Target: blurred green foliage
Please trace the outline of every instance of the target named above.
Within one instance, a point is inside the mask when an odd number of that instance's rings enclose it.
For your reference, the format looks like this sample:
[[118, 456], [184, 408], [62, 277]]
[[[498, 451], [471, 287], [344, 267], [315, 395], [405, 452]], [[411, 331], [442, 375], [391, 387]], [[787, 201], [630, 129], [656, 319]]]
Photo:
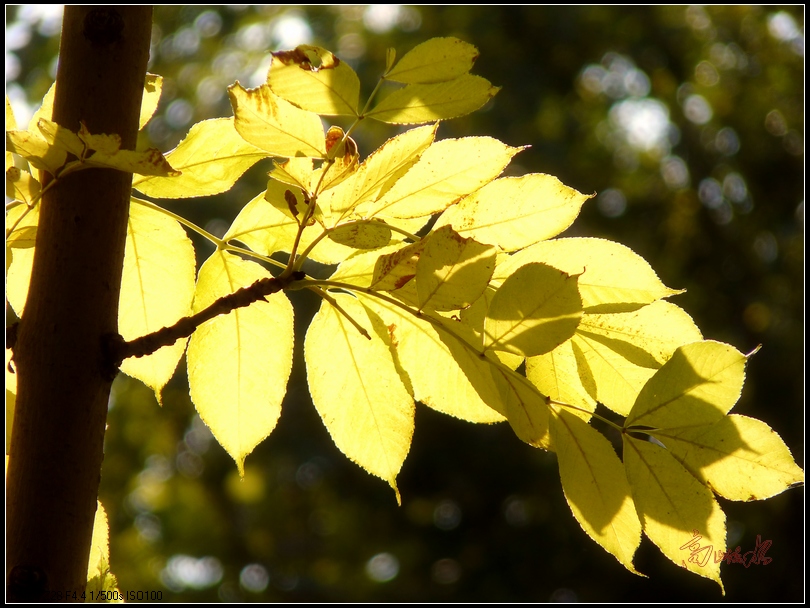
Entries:
[[[157, 6], [149, 71], [166, 77], [160, 108], [139, 143], [170, 150], [196, 121], [231, 114], [225, 88], [235, 80], [254, 87], [265, 79], [269, 52], [310, 42], [330, 49], [357, 70], [368, 92], [384, 68], [385, 48], [394, 46], [400, 53], [433, 36], [457, 36], [481, 49], [475, 72], [504, 88], [481, 112], [441, 125], [439, 138], [486, 134], [512, 145], [530, 145], [508, 171], [551, 173], [581, 192], [598, 193], [566, 235], [602, 236], [624, 243], [646, 258], [668, 286], [688, 289], [674, 301], [692, 314], [707, 338], [727, 341], [744, 352], [765, 345], [750, 362], [743, 396], [734, 411], [763, 419], [783, 437], [799, 462], [803, 462], [804, 310], [804, 6], [502, 7], [372, 6]], [[334, 447], [309, 400], [299, 345], [279, 428], [247, 459], [246, 478], [240, 482], [234, 465], [193, 412], [182, 367], [166, 391], [162, 411], [147, 388], [121, 375], [113, 386], [100, 497], [111, 519], [111, 564], [123, 592], [162, 590], [164, 601], [716, 601], [717, 586], [675, 567], [645, 540], [635, 563], [650, 579], [635, 578], [581, 532], [563, 498], [554, 456], [519, 443], [506, 425], [474, 426], [419, 407], [413, 446], [399, 480], [404, 506], [398, 508], [388, 486], [348, 462]], [[803, 598], [803, 488], [758, 504], [725, 503], [731, 548], [753, 549], [758, 535], [773, 542], [768, 566], [723, 566], [728, 600], [795, 601]], [[61, 12], [39, 4], [6, 8], [6, 89], [22, 126], [54, 79]], [[220, 235], [241, 207], [264, 187], [268, 166], [255, 167], [227, 195], [166, 205]], [[385, 125], [364, 125], [355, 136], [364, 156], [394, 133]], [[317, 303], [294, 293], [300, 336]], [[200, 263], [211, 247], [197, 242]]]

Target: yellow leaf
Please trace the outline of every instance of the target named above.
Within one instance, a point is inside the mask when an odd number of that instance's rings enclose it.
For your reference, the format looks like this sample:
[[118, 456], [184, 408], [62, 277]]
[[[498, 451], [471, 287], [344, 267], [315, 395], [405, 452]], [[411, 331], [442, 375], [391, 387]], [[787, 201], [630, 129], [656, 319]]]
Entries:
[[18, 154], [24, 158], [36, 168], [54, 175], [65, 163], [67, 159], [67, 152], [62, 148], [48, 144], [42, 136], [28, 131], [17, 131], [6, 131], [6, 141], [7, 151]]
[[438, 225], [450, 224], [461, 235], [472, 237], [481, 242], [496, 245], [504, 251], [515, 251], [556, 236], [571, 225], [578, 215], [582, 206], [590, 197], [564, 185], [555, 177], [543, 174], [530, 174], [520, 177], [508, 177], [494, 180], [446, 211], [438, 221]]
[[[119, 308], [119, 333], [128, 341], [172, 325], [181, 318], [190, 314], [195, 290], [195, 276], [196, 268], [194, 248], [181, 225], [174, 219], [142, 203], [136, 199], [131, 199]], [[185, 349], [187, 340], [182, 339], [145, 357], [125, 359], [120, 369], [153, 389], [160, 404], [162, 389], [171, 378]]]
[[[299, 225], [290, 211], [285, 193], [290, 190], [287, 185], [275, 180], [270, 180], [267, 190], [257, 196], [242, 209], [224, 237], [224, 241], [239, 240], [256, 252], [268, 256], [277, 251], [291, 251]], [[339, 263], [357, 250], [323, 237], [325, 229], [317, 223], [304, 229], [298, 249], [299, 253], [310, 246], [317, 238], [322, 237], [316, 246], [307, 256], [311, 259], [326, 264]], [[300, 192], [295, 195], [297, 203]]]
[[85, 150], [90, 149], [100, 152], [106, 155], [112, 155], [118, 152], [121, 148], [122, 143], [121, 138], [118, 134], [93, 134], [88, 130], [84, 121], [80, 121], [80, 128], [78, 134], [79, 139], [83, 142]]
[[[416, 269], [419, 258], [425, 247], [427, 240], [423, 239], [389, 254], [382, 255], [377, 259], [374, 270], [371, 288], [378, 291], [389, 291], [393, 292], [403, 290], [407, 285], [408, 291], [407, 302], [415, 302], [417, 297], [415, 286], [411, 281], [416, 275]], [[397, 293], [397, 297], [401, 297], [402, 293]]]
[[443, 210], [497, 177], [521, 149], [508, 146], [497, 140], [487, 137], [468, 137], [459, 139], [448, 139], [434, 143], [422, 153], [417, 162], [378, 200], [363, 208], [363, 213], [367, 215], [383, 215], [387, 217], [414, 218], [433, 214]]
[[325, 300], [307, 331], [304, 349], [309, 387], [313, 402], [337, 447], [351, 460], [371, 473], [387, 481], [395, 491], [400, 502], [396, 479], [410, 447], [414, 423], [414, 404], [400, 377], [392, 357], [388, 331], [376, 314], [369, 312], [353, 297], [341, 294], [333, 294], [345, 312], [369, 331], [372, 340], [365, 339], [345, 317]]
[[[8, 96], [6, 96], [6, 110], [5, 117], [6, 131], [10, 131], [17, 130], [17, 126], [12, 107]], [[7, 171], [13, 166], [14, 162], [12, 154], [8, 149], [8, 144], [5, 155], [5, 167]]]
[[130, 173], [136, 173], [141, 175], [168, 176], [179, 176], [180, 172], [173, 168], [155, 147], [142, 151], [121, 150], [113, 154], [109, 154], [99, 151], [90, 156], [85, 162], [88, 166], [95, 167], [111, 168]]
[[746, 356], [729, 345], [712, 341], [702, 341], [679, 347], [669, 359], [644, 386], [625, 422], [625, 427], [642, 426], [657, 428], [676, 428], [710, 424], [720, 419], [732, 408], [739, 398], [744, 380]]
[[330, 162], [324, 162], [318, 171], [313, 172], [310, 181], [310, 191], [319, 193], [329, 188], [333, 188], [353, 174], [357, 170], [359, 162], [359, 154], [356, 143], [351, 137], [347, 137], [341, 127], [333, 126], [327, 130], [325, 146]]
[[[423, 319], [418, 318], [389, 303], [370, 297], [364, 297], [363, 302], [383, 319], [389, 329], [399, 362], [406, 373], [411, 385], [414, 398], [435, 410], [460, 419], [476, 423], [491, 423], [505, 420], [505, 416], [487, 404], [477, 390], [433, 325]], [[482, 372], [490, 376], [487, 382], [478, 375], [477, 383], [480, 388], [485, 381], [491, 391], [489, 402], [500, 400], [488, 369], [484, 368]], [[342, 264], [338, 271], [340, 278], [351, 272], [348, 263], [345, 269]], [[442, 370], [440, 375], [435, 370]]]
[[411, 129], [387, 141], [364, 161], [353, 175], [335, 187], [324, 192], [319, 199], [321, 205], [327, 206], [338, 221], [357, 208], [362, 216], [364, 207], [377, 200], [392, 188], [397, 181], [409, 171], [423, 153], [434, 141], [437, 124]]
[[[724, 592], [720, 574], [720, 564], [716, 556], [721, 556], [726, 550], [725, 516], [709, 489], [694, 478], [667, 450], [647, 441], [639, 440], [624, 434], [624, 462], [634, 501], [645, 533], [667, 558], [690, 571], [717, 582]], [[700, 539], [696, 541], [693, 531], [697, 531]]]
[[698, 479], [724, 498], [743, 501], [760, 500], [772, 497], [797, 484], [803, 483], [804, 477], [803, 471], [797, 466], [788, 448], [778, 434], [762, 421], [739, 415], [728, 415], [711, 425], [677, 429], [664, 429], [654, 433], [667, 447], [676, 459], [680, 462]]
[[40, 119], [43, 118], [51, 120], [53, 116], [53, 108], [56, 86], [54, 82], [49, 88], [45, 95], [39, 108], [33, 114], [28, 124], [27, 129], [30, 132], [35, 132]]
[[8, 236], [6, 242], [6, 255], [10, 260], [10, 264], [7, 268], [6, 281], [6, 298], [17, 316], [21, 318], [25, 304], [29, 287], [35, 249], [35, 240], [37, 231], [39, 215], [39, 205], [30, 208], [25, 205], [19, 205], [9, 209], [6, 215], [6, 223], [7, 229], [16, 224], [15, 228]]
[[16, 121], [10, 101], [6, 94], [5, 123], [6, 130], [17, 130], [17, 125]]
[[[87, 150], [87, 146], [77, 133], [61, 126], [49, 119], [45, 118], [40, 118], [37, 124], [37, 127], [45, 141], [49, 144], [61, 148], [77, 157], [82, 158]], [[120, 148], [120, 136], [117, 143]]]
[[100, 501], [97, 501], [97, 507], [95, 515], [88, 566], [85, 594], [93, 601], [104, 603], [123, 603], [123, 594], [118, 590], [116, 577], [110, 572], [109, 557], [109, 530], [108, 519]]
[[539, 355], [551, 351], [574, 334], [582, 315], [582, 307], [577, 285], [577, 278], [545, 265], [533, 263], [520, 268], [502, 284], [493, 297], [484, 326], [484, 346], [488, 349], [502, 350], [525, 356]]
[[268, 173], [270, 178], [281, 182], [285, 184], [297, 187], [306, 192], [311, 196], [312, 195], [311, 182], [311, 178], [313, 174], [313, 159], [306, 157], [295, 157], [280, 161], [274, 161], [274, 169]]
[[97, 501], [97, 506], [95, 514], [94, 521], [88, 566], [87, 579], [89, 581], [100, 574], [100, 571], [106, 574], [109, 568], [109, 527], [106, 513], [100, 501]]
[[479, 109], [501, 89], [482, 77], [469, 74], [464, 74], [452, 80], [433, 84], [410, 84], [391, 93], [364, 116], [384, 122], [396, 124], [417, 124], [459, 117]]
[[272, 53], [273, 57], [268, 75], [267, 82], [275, 94], [302, 109], [322, 115], [349, 115], [356, 116], [360, 89], [360, 82], [358, 76], [350, 66], [325, 49], [315, 46], [301, 45], [290, 51], [280, 51]]
[[602, 239], [590, 238], [563, 238], [540, 242], [516, 253], [496, 268], [494, 279], [503, 280], [522, 265], [533, 262], [545, 263], [569, 274], [580, 274], [579, 286], [585, 313], [615, 313], [632, 311], [661, 298], [682, 292], [665, 287], [647, 262], [628, 248], [618, 243]]
[[139, 130], [143, 129], [152, 117], [157, 109], [162, 91], [163, 77], [158, 75], [147, 73], [145, 79], [144, 91], [141, 106], [139, 121]]
[[304, 156], [321, 158], [326, 155], [323, 125], [318, 115], [298, 108], [274, 94], [268, 85], [246, 90], [237, 82], [228, 88], [229, 94], [234, 112], [236, 130], [246, 141], [274, 156], [287, 157]]
[[285, 185], [271, 180], [267, 191], [259, 194], [242, 208], [223, 238], [226, 241], [239, 240], [256, 252], [268, 256], [278, 251], [289, 250], [299, 226], [290, 213], [286, 213], [269, 202], [265, 198], [271, 187], [276, 195], [283, 197], [283, 193], [286, 189]]
[[[274, 428], [279, 417], [292, 363], [293, 337], [293, 309], [285, 294], [278, 292], [248, 306], [214, 318], [198, 327], [189, 341], [187, 357], [190, 394], [198, 412], [217, 440], [236, 462], [239, 472], [244, 476], [244, 459]], [[219, 298], [271, 275], [259, 265], [220, 250], [210, 257], [200, 269], [193, 309], [197, 313]]]
[[16, 167], [12, 166], [6, 170], [6, 195], [9, 199], [21, 201], [30, 207], [39, 200], [41, 189], [40, 183], [29, 173]]
[[404, 55], [392, 70], [386, 72], [385, 79], [404, 83], [437, 83], [452, 80], [468, 72], [472, 67], [479, 54], [477, 48], [468, 43], [453, 37], [434, 38], [420, 44]]
[[542, 393], [557, 401], [580, 407], [592, 412], [596, 407], [597, 386], [586, 361], [584, 355], [575, 338], [563, 343], [548, 353], [526, 358], [526, 376]]
[[617, 413], [628, 415], [640, 391], [661, 365], [668, 360], [679, 346], [702, 339], [700, 332], [690, 317], [680, 308], [666, 301], [660, 300], [632, 312], [612, 314], [584, 314], [572, 343], [581, 356], [577, 363], [556, 358], [558, 364], [578, 367], [582, 382], [586, 384], [591, 382], [593, 397]]
[[10, 448], [17, 389], [17, 378], [16, 371], [12, 372], [13, 366], [11, 359], [14, 353], [10, 348], [6, 348], [5, 353], [5, 450], [6, 457], [10, 452]]
[[427, 308], [439, 311], [455, 310], [467, 307], [479, 297], [489, 282], [495, 265], [495, 248], [460, 236], [448, 226], [433, 231], [423, 239], [425, 245], [416, 265], [416, 285], [419, 310]]
[[646, 367], [657, 367], [669, 360], [677, 347], [702, 340], [703, 336], [691, 317], [681, 308], [665, 300], [658, 300], [636, 311], [614, 314], [585, 314], [577, 332], [610, 347], [638, 365]]
[[[550, 450], [551, 444], [549, 433], [549, 414], [546, 398], [542, 395], [522, 376], [500, 363], [493, 353], [485, 353], [479, 350], [480, 341], [471, 328], [463, 323], [446, 320], [442, 323], [444, 330], [439, 330], [438, 335], [448, 348], [457, 364], [463, 371], [483, 401], [501, 415], [506, 418], [518, 438], [530, 445]], [[474, 346], [469, 348], [464, 343]]]
[[575, 517], [587, 534], [633, 573], [640, 574], [633, 565], [633, 556], [641, 541], [641, 526], [623, 467], [612, 446], [604, 436], [578, 417], [562, 409], [552, 416], [551, 432], [552, 440], [557, 455], [561, 479], [565, 497]]
[[357, 249], [376, 249], [387, 245], [391, 240], [391, 230], [384, 222], [373, 220], [367, 221], [360, 221], [343, 224], [329, 231], [328, 236], [334, 242]]
[[491, 372], [494, 379], [499, 386], [501, 396], [504, 402], [502, 407], [511, 426], [518, 438], [530, 445], [552, 451], [553, 447], [550, 437], [549, 428], [549, 409], [545, 396], [541, 395], [526, 378], [503, 366], [496, 366]]
[[615, 412], [625, 416], [630, 412], [637, 397], [644, 386], [656, 372], [657, 367], [644, 367], [628, 359], [619, 351], [584, 333], [577, 332], [572, 339], [573, 345], [581, 355], [580, 361], [584, 360], [584, 365], [579, 366], [580, 376], [585, 384], [592, 380], [595, 386], [593, 397]]
[[166, 159], [177, 170], [183, 174], [176, 177], [147, 177], [140, 175], [134, 177], [133, 187], [148, 196], [159, 198], [188, 198], [218, 194], [229, 190], [244, 172], [260, 160], [269, 156], [266, 152], [245, 141], [235, 130], [233, 117], [201, 121], [193, 126], [184, 140], [172, 151], [167, 154]]

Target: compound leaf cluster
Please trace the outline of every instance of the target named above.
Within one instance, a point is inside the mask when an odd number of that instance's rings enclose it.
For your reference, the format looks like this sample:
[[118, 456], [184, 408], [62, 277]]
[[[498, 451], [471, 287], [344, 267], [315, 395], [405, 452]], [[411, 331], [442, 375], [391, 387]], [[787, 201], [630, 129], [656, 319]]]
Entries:
[[[125, 341], [151, 333], [211, 306], [220, 298], [275, 276], [289, 289], [309, 289], [322, 303], [305, 335], [304, 352], [311, 398], [336, 446], [352, 461], [389, 483], [400, 501], [396, 480], [412, 441], [415, 402], [474, 424], [508, 421], [519, 440], [557, 453], [564, 495], [583, 530], [631, 572], [642, 532], [674, 563], [721, 583], [718, 563], [697, 564], [681, 548], [695, 529], [715, 547], [725, 548], [725, 517], [714, 495], [733, 500], [764, 500], [804, 480], [783, 440], [761, 421], [729, 413], [741, 394], [747, 357], [729, 345], [705, 340], [688, 314], [667, 299], [681, 292], [664, 286], [647, 262], [623, 245], [602, 239], [561, 237], [589, 198], [546, 174], [500, 177], [520, 149], [486, 136], [436, 140], [438, 122], [476, 111], [499, 90], [470, 71], [479, 52], [471, 45], [452, 37], [425, 41], [398, 60], [390, 49], [384, 72], [368, 101], [360, 100], [360, 81], [352, 68], [329, 51], [312, 45], [274, 53], [266, 83], [252, 90], [236, 83], [228, 89], [235, 116], [198, 122], [173, 152], [121, 150], [118, 136], [71, 131], [51, 121], [52, 90], [25, 130], [17, 129], [7, 101], [7, 267], [7, 300], [22, 318], [35, 245], [39, 200], [68, 173], [90, 167], [107, 167], [134, 173], [133, 188], [148, 199], [192, 198], [226, 192], [256, 161], [274, 159], [266, 189], [246, 203], [222, 239], [144, 198], [131, 198], [118, 327]], [[276, 427], [291, 368], [293, 348], [293, 307], [282, 291], [204, 322], [192, 334], [139, 359], [125, 359], [121, 370], [150, 386], [158, 397], [186, 352], [191, 397], [200, 415], [243, 474], [245, 457]], [[395, 124], [424, 124], [401, 132], [363, 159], [351, 134], [369, 119]], [[163, 79], [146, 77], [141, 128], [157, 108]], [[194, 251], [185, 229], [196, 231], [217, 247], [196, 273]], [[329, 265], [327, 274], [306, 276], [307, 259]], [[348, 117], [349, 127], [324, 127], [323, 116]], [[600, 418], [614, 436], [606, 436], [590, 423]], [[599, 403], [616, 415], [611, 418], [595, 412]], [[39, 172], [53, 176], [45, 188]]]

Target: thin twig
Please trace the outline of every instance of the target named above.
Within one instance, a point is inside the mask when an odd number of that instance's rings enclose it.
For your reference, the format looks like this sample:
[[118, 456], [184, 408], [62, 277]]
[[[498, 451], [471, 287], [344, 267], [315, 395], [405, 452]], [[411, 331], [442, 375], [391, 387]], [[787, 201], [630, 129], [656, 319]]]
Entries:
[[190, 336], [201, 324], [217, 316], [229, 313], [236, 309], [248, 306], [259, 300], [266, 300], [266, 296], [279, 292], [292, 283], [306, 278], [304, 272], [296, 272], [286, 277], [270, 277], [258, 280], [248, 287], [240, 289], [233, 293], [220, 298], [198, 313], [181, 319], [170, 327], [166, 327], [126, 343], [119, 334], [107, 336], [105, 347], [111, 370], [117, 370], [125, 358], [146, 356], [165, 346], [171, 345], [179, 339]]

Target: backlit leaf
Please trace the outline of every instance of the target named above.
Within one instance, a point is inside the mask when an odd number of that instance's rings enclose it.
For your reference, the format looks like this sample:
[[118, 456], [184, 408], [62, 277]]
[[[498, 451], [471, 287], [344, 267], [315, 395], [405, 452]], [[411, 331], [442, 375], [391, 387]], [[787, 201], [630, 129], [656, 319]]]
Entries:
[[218, 194], [229, 190], [244, 172], [260, 160], [269, 156], [266, 152], [245, 141], [235, 130], [233, 117], [201, 121], [193, 126], [186, 137], [174, 150], [167, 154], [166, 159], [175, 170], [181, 171], [182, 175], [174, 177], [147, 177], [140, 175], [134, 177], [133, 187], [148, 196], [156, 198], [188, 198]]
[[12, 166], [6, 170], [6, 195], [9, 199], [21, 201], [30, 207], [36, 202], [38, 202], [41, 189], [40, 183], [29, 173], [16, 167]]
[[385, 223], [378, 221], [364, 221], [352, 222], [338, 226], [337, 228], [330, 230], [328, 235], [331, 240], [337, 243], [358, 249], [375, 249], [387, 245], [391, 239], [391, 230]]
[[163, 77], [158, 75], [147, 73], [145, 79], [144, 91], [141, 106], [139, 121], [139, 130], [144, 128], [154, 114], [158, 106], [162, 91]]
[[87, 582], [85, 593], [90, 597], [99, 597], [101, 593], [106, 592], [102, 597], [108, 597], [109, 601], [104, 603], [123, 603], [123, 595], [118, 591], [116, 577], [110, 572], [109, 543], [109, 527], [107, 515], [100, 501], [97, 501], [97, 505], [94, 520], [87, 574]]
[[269, 85], [246, 90], [236, 81], [228, 90], [234, 112], [236, 130], [246, 141], [274, 156], [286, 157], [303, 156], [320, 158], [326, 156], [323, 125], [318, 115], [298, 108], [273, 93]]
[[482, 77], [469, 74], [464, 74], [452, 80], [433, 84], [410, 84], [391, 93], [364, 116], [388, 123], [399, 124], [417, 124], [459, 117], [479, 109], [501, 89]]
[[111, 168], [126, 172], [167, 177], [180, 175], [179, 171], [174, 170], [159, 150], [153, 147], [143, 151], [121, 150], [121, 137], [117, 134], [91, 134], [82, 121], [78, 135], [48, 119], [41, 118], [38, 123], [39, 130], [47, 142], [65, 150], [78, 157], [81, 164], [88, 167]]
[[[257, 196], [243, 208], [223, 238], [227, 241], [239, 240], [258, 253], [269, 256], [278, 251], [290, 252], [298, 229], [298, 224], [290, 212], [285, 196], [290, 187], [280, 182], [270, 179], [267, 191]], [[327, 264], [339, 263], [357, 250], [335, 242], [323, 237], [309, 255], [312, 260]], [[304, 251], [316, 238], [323, 236], [325, 231], [323, 227], [316, 223], [303, 230], [298, 252]]]
[[37, 126], [41, 117], [50, 120], [53, 118], [53, 106], [55, 97], [56, 86], [54, 82], [49, 88], [45, 95], [39, 108], [35, 111], [30, 120], [26, 129], [32, 133], [37, 131]]
[[594, 398], [616, 413], [625, 416], [630, 412], [641, 390], [657, 370], [657, 366], [641, 366], [625, 357], [621, 350], [616, 350], [587, 334], [577, 331], [572, 340], [572, 346], [576, 348], [585, 364], [579, 366], [580, 376], [586, 384], [591, 378], [595, 384]]
[[[6, 107], [5, 118], [6, 130], [17, 130], [17, 124], [9, 98], [6, 95]], [[13, 166], [14, 162], [12, 154], [8, 149], [8, 145], [6, 146], [5, 161], [5, 165], [6, 171]]]
[[321, 204], [326, 205], [337, 219], [344, 217], [353, 210], [377, 200], [392, 188], [400, 178], [406, 174], [417, 161], [422, 153], [433, 143], [436, 131], [436, 124], [412, 129], [388, 140], [362, 163], [354, 174], [336, 187], [325, 192], [320, 198]]
[[[499, 387], [502, 398], [505, 403], [505, 415], [517, 437], [532, 446], [553, 451], [549, 430], [549, 409], [545, 398], [530, 384], [526, 378], [501, 365], [493, 369], [491, 373]], [[490, 353], [489, 357], [495, 356]]]
[[520, 177], [508, 177], [495, 180], [463, 199], [459, 204], [448, 209], [438, 221], [439, 225], [450, 224], [460, 235], [472, 237], [481, 242], [496, 245], [504, 251], [515, 251], [556, 236], [571, 225], [578, 215], [583, 204], [590, 197], [564, 185], [555, 177], [543, 174], [530, 174]]
[[387, 481], [400, 499], [395, 480], [409, 450], [413, 431], [414, 404], [397, 371], [391, 354], [388, 330], [374, 313], [368, 312], [353, 296], [333, 294], [340, 306], [369, 332], [371, 340], [363, 337], [345, 317], [325, 300], [307, 331], [304, 349], [309, 387], [313, 402], [337, 447], [350, 459], [371, 473]]
[[539, 262], [552, 266], [570, 274], [581, 274], [578, 282], [585, 313], [615, 313], [632, 311], [661, 298], [680, 293], [663, 285], [647, 262], [628, 248], [618, 243], [602, 239], [577, 237], [542, 241], [512, 255], [507, 262], [498, 265], [494, 274], [494, 279], [503, 280], [522, 265], [533, 262]]
[[448, 226], [433, 231], [424, 239], [425, 245], [416, 266], [416, 284], [419, 310], [427, 308], [439, 311], [455, 310], [467, 307], [480, 296], [490, 280], [495, 264], [495, 248], [479, 243], [474, 240], [461, 237]]
[[798, 467], [783, 440], [766, 424], [759, 420], [734, 414], [726, 416], [710, 425], [677, 429], [664, 429], [654, 433], [667, 447], [674, 457], [698, 479], [724, 498], [743, 501], [760, 500], [772, 497], [799, 483], [803, 483], [804, 477], [803, 471]]
[[[725, 552], [726, 546], [725, 516], [709, 489], [697, 480], [665, 449], [657, 445], [624, 434], [624, 462], [633, 497], [645, 534], [674, 563], [702, 576], [715, 581], [724, 589], [720, 577], [720, 563], [715, 559], [715, 552]], [[699, 546], [695, 546], [693, 530], [698, 532], [700, 537]]]
[[363, 208], [363, 213], [370, 215], [383, 214], [390, 217], [413, 218], [437, 213], [496, 178], [521, 149], [508, 146], [497, 140], [487, 137], [468, 137], [459, 139], [449, 139], [436, 142], [423, 152], [411, 169], [402, 177], [378, 200]]
[[385, 79], [405, 83], [435, 83], [449, 81], [469, 72], [478, 56], [478, 50], [473, 45], [453, 37], [433, 38], [418, 45], [404, 55], [392, 70], [386, 72]]
[[551, 351], [574, 334], [582, 314], [582, 307], [577, 285], [577, 278], [543, 264], [531, 264], [522, 267], [505, 280], [493, 297], [484, 326], [484, 346], [488, 349], [502, 350], [525, 356], [539, 355]]
[[575, 338], [563, 343], [548, 353], [526, 358], [526, 376], [542, 393], [557, 401], [580, 407], [593, 412], [596, 407], [597, 384], [589, 369], [584, 355]]
[[[380, 291], [392, 291], [400, 290], [410, 283], [416, 275], [416, 269], [419, 258], [425, 247], [427, 241], [423, 239], [389, 254], [382, 255], [377, 259], [370, 288]], [[412, 291], [409, 300], [415, 301], [416, 295], [415, 285], [411, 285]]]
[[[132, 199], [127, 228], [127, 236], [119, 304], [119, 333], [128, 341], [172, 325], [181, 318], [190, 314], [195, 290], [196, 263], [193, 245], [177, 220]], [[162, 389], [171, 378], [185, 350], [187, 339], [182, 339], [145, 357], [125, 359], [120, 369], [131, 376], [140, 380], [154, 391], [159, 403]]]
[[668, 362], [663, 365], [643, 388], [625, 422], [625, 428], [640, 425], [656, 428], [673, 428], [709, 424], [718, 421], [732, 408], [739, 398], [744, 380], [746, 356], [729, 345], [712, 341], [702, 341], [679, 347]]
[[[78, 157], [84, 157], [86, 151], [88, 146], [83, 142], [79, 135], [47, 118], [41, 118], [36, 126], [47, 143], [61, 148]], [[117, 143], [120, 148], [120, 136]]]
[[542, 395], [522, 376], [500, 363], [493, 353], [484, 353], [478, 349], [480, 344], [478, 338], [470, 327], [462, 323], [447, 320], [442, 324], [445, 330], [439, 330], [438, 335], [447, 346], [452, 355], [484, 402], [508, 420], [517, 437], [530, 445], [546, 449], [552, 449], [549, 432], [549, 413], [546, 398]]
[[652, 367], [665, 363], [679, 346], [702, 340], [703, 336], [691, 317], [681, 308], [665, 300], [658, 300], [636, 311], [616, 314], [585, 314], [577, 332], [611, 347], [622, 354], [629, 360], [646, 367]]
[[[487, 404], [439, 334], [437, 329], [428, 322], [412, 315], [395, 306], [371, 297], [363, 297], [363, 303], [382, 317], [391, 334], [399, 362], [406, 373], [412, 387], [414, 399], [442, 413], [475, 423], [491, 423], [505, 420], [505, 416]], [[485, 368], [478, 371], [490, 376], [487, 382], [490, 392], [487, 399], [490, 403], [501, 400], [489, 370]], [[480, 390], [483, 384], [480, 374], [476, 385]], [[435, 370], [442, 370], [440, 375]]]
[[13, 231], [7, 236], [6, 245], [7, 266], [6, 283], [6, 298], [17, 316], [21, 318], [27, 297], [33, 264], [35, 245], [39, 216], [39, 204], [31, 209], [25, 205], [18, 205], [8, 210], [6, 214], [6, 223], [7, 231], [11, 226], [16, 225]]
[[637, 515], [624, 469], [611, 444], [602, 434], [573, 414], [562, 409], [552, 416], [551, 437], [557, 455], [562, 485], [566, 499], [575, 517], [587, 534], [610, 553], [631, 572], [638, 574], [633, 564], [633, 556], [641, 541], [641, 524]]
[[[292, 364], [293, 334], [293, 309], [285, 293], [276, 293], [248, 306], [205, 322], [191, 335], [187, 354], [190, 394], [198, 412], [217, 440], [235, 461], [243, 477], [245, 457], [274, 429], [278, 419]], [[219, 249], [202, 266], [199, 273], [193, 311], [198, 312], [219, 298], [271, 275], [260, 266]]]
[[7, 151], [18, 154], [24, 158], [36, 168], [55, 175], [67, 160], [67, 153], [64, 149], [48, 144], [39, 133], [18, 130], [16, 131], [6, 131], [6, 145]]
[[666, 301], [660, 300], [632, 312], [612, 314], [584, 314], [572, 343], [582, 357], [577, 364], [583, 382], [593, 381], [593, 397], [620, 415], [627, 415], [633, 406], [640, 391], [661, 365], [669, 359], [678, 347], [684, 344], [701, 340], [702, 336], [692, 320], [682, 309]]
[[312, 193], [311, 184], [311, 179], [313, 172], [313, 159], [306, 157], [295, 157], [280, 161], [274, 161], [274, 169], [268, 174], [270, 178], [281, 182], [288, 185], [294, 186], [306, 191], [310, 194]]
[[280, 51], [272, 53], [273, 58], [268, 75], [267, 82], [276, 95], [305, 110], [323, 115], [357, 115], [360, 87], [359, 79], [352, 68], [329, 51], [315, 46], [301, 45], [291, 51]]

